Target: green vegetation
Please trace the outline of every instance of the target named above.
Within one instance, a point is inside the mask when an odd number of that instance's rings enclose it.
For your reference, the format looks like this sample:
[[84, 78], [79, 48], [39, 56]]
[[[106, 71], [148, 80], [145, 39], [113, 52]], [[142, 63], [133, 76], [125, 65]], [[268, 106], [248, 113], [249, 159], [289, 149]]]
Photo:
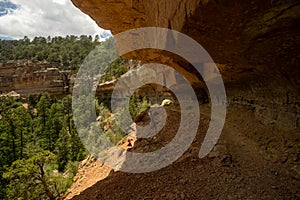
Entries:
[[98, 117], [99, 124], [101, 128], [104, 132], [105, 133], [105, 137], [109, 138], [110, 142], [114, 143], [112, 144], [116, 144], [127, 134], [123, 132], [115, 122], [115, 117], [111, 112], [108, 107], [106, 107], [104, 103], [100, 104], [101, 105], [96, 104], [96, 108], [99, 118]]
[[72, 168], [71, 164], [69, 170], [64, 174], [59, 173], [54, 170], [55, 168], [56, 156], [49, 151], [43, 150], [28, 159], [24, 159], [18, 160], [13, 162], [8, 172], [4, 173], [3, 177], [10, 181], [7, 188], [7, 198], [10, 199], [54, 199], [58, 199], [70, 186], [73, 178], [75, 174], [71, 172]]
[[127, 67], [124, 62], [126, 62], [120, 58], [113, 62], [104, 69], [104, 75], [102, 76], [101, 77], [100, 81], [103, 82], [110, 81], [116, 79], [118, 79], [120, 76], [128, 71], [128, 67]]
[[0, 199], [56, 199], [64, 193], [72, 183], [72, 179], [76, 172], [76, 162], [84, 159], [87, 153], [76, 131], [72, 117], [71, 102], [71, 96], [67, 96], [60, 100], [51, 99], [49, 94], [45, 93], [36, 100], [33, 97], [29, 98], [30, 102], [27, 109], [21, 102], [10, 97], [1, 97], [0, 106], [0, 160], [1, 164], [0, 169]]
[[135, 93], [134, 93], [131, 98], [129, 102], [129, 111], [132, 117], [132, 119], [134, 119], [149, 107], [151, 104], [145, 96], [144, 97], [140, 96]]
[[[98, 122], [94, 122], [93, 126], [101, 127], [104, 131], [103, 139], [97, 135], [89, 135], [89, 130], [77, 131], [73, 120], [72, 103], [72, 97], [68, 95], [61, 99], [52, 98], [47, 92], [38, 97], [30, 96], [25, 99], [6, 96], [0, 96], [0, 199], [7, 200], [17, 199], [21, 200], [38, 199], [59, 199], [72, 184], [72, 180], [76, 173], [78, 162], [86, 158], [87, 152], [79, 137], [87, 137], [93, 143], [98, 144], [109, 141], [116, 145], [126, 134], [117, 125], [109, 107], [104, 104], [96, 104], [97, 114], [102, 117]], [[129, 69], [127, 61], [120, 58], [110, 63], [113, 58], [117, 57], [112, 38], [100, 43], [98, 38], [94, 39], [90, 36], [73, 36], [59, 37], [36, 37], [31, 41], [26, 37], [20, 40], [4, 41], [0, 40], [0, 63], [6, 62], [10, 60], [28, 59], [34, 62], [47, 62], [62, 70], [68, 69], [76, 73], [83, 62], [89, 67], [85, 70], [88, 78], [95, 74], [102, 74], [100, 81], [109, 81], [118, 78]], [[140, 113], [148, 107], [149, 103], [146, 98], [139, 97], [135, 94], [130, 101], [129, 109], [133, 119]], [[80, 110], [80, 123], [85, 124], [94, 120], [88, 108], [82, 108], [83, 102], [88, 99], [81, 97], [76, 105]], [[88, 81], [84, 80], [78, 89], [86, 90]], [[94, 102], [94, 96], [89, 99]], [[106, 67], [99, 69], [99, 65]]]
[[[151, 104], [147, 98], [145, 97], [140, 96], [135, 93], [134, 93], [132, 97], [130, 99], [129, 104], [128, 106], [124, 105], [122, 108], [121, 106], [117, 112], [118, 113], [112, 114], [108, 104], [102, 103], [100, 105], [96, 102], [96, 111], [99, 117], [98, 119], [100, 127], [101, 127], [105, 134], [105, 137], [108, 137], [113, 144], [117, 144], [119, 142], [125, 137], [128, 132], [126, 132], [122, 131], [117, 123], [116, 124], [115, 118], [121, 119], [120, 123], [128, 124], [127, 120], [134, 121], [138, 115], [139, 115], [148, 108]], [[131, 119], [127, 119], [124, 115], [125, 111], [125, 109], [129, 110], [130, 115]], [[129, 126], [128, 129], [129, 131]]]
[[[64, 37], [59, 36], [51, 38], [50, 36], [46, 38], [44, 37], [36, 37], [32, 40], [25, 36], [23, 39], [17, 40], [0, 40], [0, 63], [6, 62], [10, 60], [17, 60], [26, 59], [35, 62], [48, 62], [54, 67], [64, 70], [72, 70], [76, 73], [81, 65], [92, 50], [94, 54], [88, 59], [88, 63], [93, 68], [99, 67], [99, 63], [106, 64], [104, 69], [98, 69], [104, 75], [100, 78], [102, 82], [109, 81], [118, 78], [123, 74], [127, 72], [128, 68], [125, 61], [120, 58], [110, 63], [105, 63], [105, 59], [111, 60], [108, 58], [118, 57], [116, 49], [114, 47], [114, 41], [112, 37], [103, 42], [99, 42], [99, 37], [96, 36], [94, 40], [91, 36], [82, 35], [80, 37], [72, 35]], [[97, 69], [90, 71], [93, 72]]]
[[0, 62], [4, 62], [9, 60], [13, 60], [26, 59], [31, 60], [35, 62], [40, 61], [46, 61], [61, 69], [71, 69], [77, 71], [79, 67], [82, 63], [84, 59], [96, 46], [100, 44], [99, 37], [96, 36], [94, 40], [91, 36], [83, 35], [79, 37], [72, 35], [64, 37], [59, 36], [51, 38], [49, 35], [47, 38], [43, 37], [35, 37], [31, 42], [26, 35], [23, 39], [17, 40], [0, 40]]

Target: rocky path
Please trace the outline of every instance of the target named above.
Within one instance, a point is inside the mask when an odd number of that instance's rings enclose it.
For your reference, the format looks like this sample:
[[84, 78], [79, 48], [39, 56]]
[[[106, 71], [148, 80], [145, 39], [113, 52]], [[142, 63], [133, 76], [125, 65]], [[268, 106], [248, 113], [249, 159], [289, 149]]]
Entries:
[[[239, 128], [229, 123], [226, 123], [221, 137], [217, 145], [211, 153], [205, 159], [199, 159], [198, 154], [201, 142], [208, 125], [208, 114], [205, 109], [201, 109], [203, 113], [198, 134], [192, 145], [184, 155], [173, 164], [158, 171], [142, 174], [133, 174], [121, 172], [115, 172], [111, 171], [108, 177], [92, 186], [73, 198], [74, 199], [171, 199], [300, 199], [300, 192], [299, 165], [295, 164], [283, 164], [273, 160], [253, 141], [239, 133]], [[174, 120], [178, 120], [179, 114], [174, 111], [167, 111], [172, 112], [171, 123], [167, 123], [165, 128], [172, 131]], [[143, 151], [145, 142], [138, 140], [134, 151]], [[162, 139], [166, 141], [170, 138], [162, 134], [157, 136], [156, 140]], [[147, 150], [151, 150], [157, 147], [158, 142], [153, 142]], [[168, 136], [173, 136], [169, 132]]]

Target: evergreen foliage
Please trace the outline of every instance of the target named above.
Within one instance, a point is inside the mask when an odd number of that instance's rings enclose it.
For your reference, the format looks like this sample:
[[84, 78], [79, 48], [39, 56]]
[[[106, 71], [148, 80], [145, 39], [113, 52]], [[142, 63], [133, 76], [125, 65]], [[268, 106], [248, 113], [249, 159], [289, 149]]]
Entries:
[[0, 40], [0, 62], [4, 62], [10, 60], [15, 60], [26, 59], [31, 60], [35, 62], [40, 61], [46, 61], [52, 64], [56, 67], [63, 69], [69, 69], [77, 71], [84, 59], [96, 46], [100, 44], [98, 40], [99, 38], [94, 39], [90, 36], [83, 35], [79, 37], [77, 36], [72, 35], [64, 37], [59, 36], [53, 37], [48, 36], [47, 38], [43, 37], [36, 37], [32, 40], [25, 36], [23, 39], [17, 40]]
[[[75, 174], [74, 169], [77, 162], [83, 160], [87, 153], [76, 131], [72, 117], [71, 102], [71, 96], [67, 96], [60, 100], [54, 100], [50, 98], [49, 94], [45, 93], [41, 95], [36, 104], [30, 104], [26, 109], [20, 100], [16, 100], [10, 97], [1, 97], [0, 102], [0, 163], [0, 199], [55, 199], [65, 192], [72, 183], [72, 178]], [[69, 166], [74, 170], [71, 174], [68, 170]], [[67, 177], [62, 175], [68, 171]], [[58, 172], [54, 173], [55, 169]]]
[[[77, 164], [86, 157], [87, 152], [81, 141], [73, 120], [72, 103], [72, 98], [69, 94], [62, 99], [53, 99], [47, 92], [38, 97], [31, 95], [26, 100], [27, 106], [24, 105], [24, 100], [6, 96], [0, 96], [0, 199], [6, 200], [15, 199], [59, 199], [71, 185], [77, 170]], [[117, 79], [129, 69], [126, 62], [120, 58], [111, 63], [109, 61], [117, 56], [111, 47], [115, 45], [112, 37], [104, 42], [98, 42], [99, 38], [94, 39], [90, 36], [70, 36], [62, 37], [36, 37], [32, 40], [25, 36], [22, 40], [0, 41], [0, 63], [6, 62], [10, 60], [28, 59], [34, 62], [47, 62], [62, 70], [69, 69], [76, 73], [85, 59], [90, 59], [87, 74], [99, 74], [99, 63], [104, 67], [100, 72], [102, 82]], [[125, 135], [115, 123], [109, 109], [102, 104], [96, 106], [97, 113], [104, 116], [100, 121], [100, 125], [105, 131], [105, 137], [114, 144], [118, 143]], [[130, 111], [133, 116], [138, 115], [147, 105], [146, 100], [134, 96], [130, 104]], [[85, 113], [81, 113], [81, 123], [87, 123], [93, 120], [89, 108], [85, 108]], [[80, 98], [77, 106], [81, 108], [83, 104]], [[94, 141], [105, 142], [95, 136]], [[93, 51], [95, 55], [87, 55]], [[92, 102], [95, 97], [90, 97]], [[98, 121], [94, 126], [99, 126]], [[83, 97], [82, 101], [87, 100]]]

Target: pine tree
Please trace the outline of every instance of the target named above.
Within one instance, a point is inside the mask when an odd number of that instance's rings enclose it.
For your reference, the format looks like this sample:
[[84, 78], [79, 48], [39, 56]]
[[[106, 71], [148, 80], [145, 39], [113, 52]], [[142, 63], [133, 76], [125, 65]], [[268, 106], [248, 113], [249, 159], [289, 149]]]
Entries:
[[63, 172], [69, 160], [70, 154], [70, 135], [66, 128], [62, 128], [59, 134], [59, 138], [57, 141], [57, 145], [55, 151], [57, 158], [58, 170], [61, 172]]
[[3, 177], [9, 181], [7, 192], [9, 199], [24, 199], [28, 200], [33, 199], [45, 199], [45, 198], [53, 200], [59, 198], [59, 193], [57, 189], [55, 184], [51, 181], [50, 174], [45, 169], [46, 165], [49, 165], [55, 161], [55, 155], [47, 151], [43, 151], [28, 159], [24, 159], [15, 161], [11, 166], [8, 172], [4, 173]]

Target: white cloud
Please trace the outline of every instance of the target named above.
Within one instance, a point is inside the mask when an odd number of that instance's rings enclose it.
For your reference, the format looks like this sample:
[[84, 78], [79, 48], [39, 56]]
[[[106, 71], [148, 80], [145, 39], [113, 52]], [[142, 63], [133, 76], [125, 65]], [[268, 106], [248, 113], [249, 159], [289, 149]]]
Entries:
[[64, 5], [69, 1], [67, 0], [53, 0], [53, 2], [63, 5]]
[[59, 35], [63, 36], [68, 35], [80, 35], [84, 34], [89, 35], [101, 34], [104, 30], [98, 27], [94, 21], [88, 16], [83, 13], [72, 4], [70, 0], [11, 0], [12, 3], [19, 5], [19, 8], [13, 12], [6, 15], [0, 17], [0, 35], [5, 36], [16, 38], [23, 38], [25, 35], [31, 38], [38, 36], [55, 36]]

